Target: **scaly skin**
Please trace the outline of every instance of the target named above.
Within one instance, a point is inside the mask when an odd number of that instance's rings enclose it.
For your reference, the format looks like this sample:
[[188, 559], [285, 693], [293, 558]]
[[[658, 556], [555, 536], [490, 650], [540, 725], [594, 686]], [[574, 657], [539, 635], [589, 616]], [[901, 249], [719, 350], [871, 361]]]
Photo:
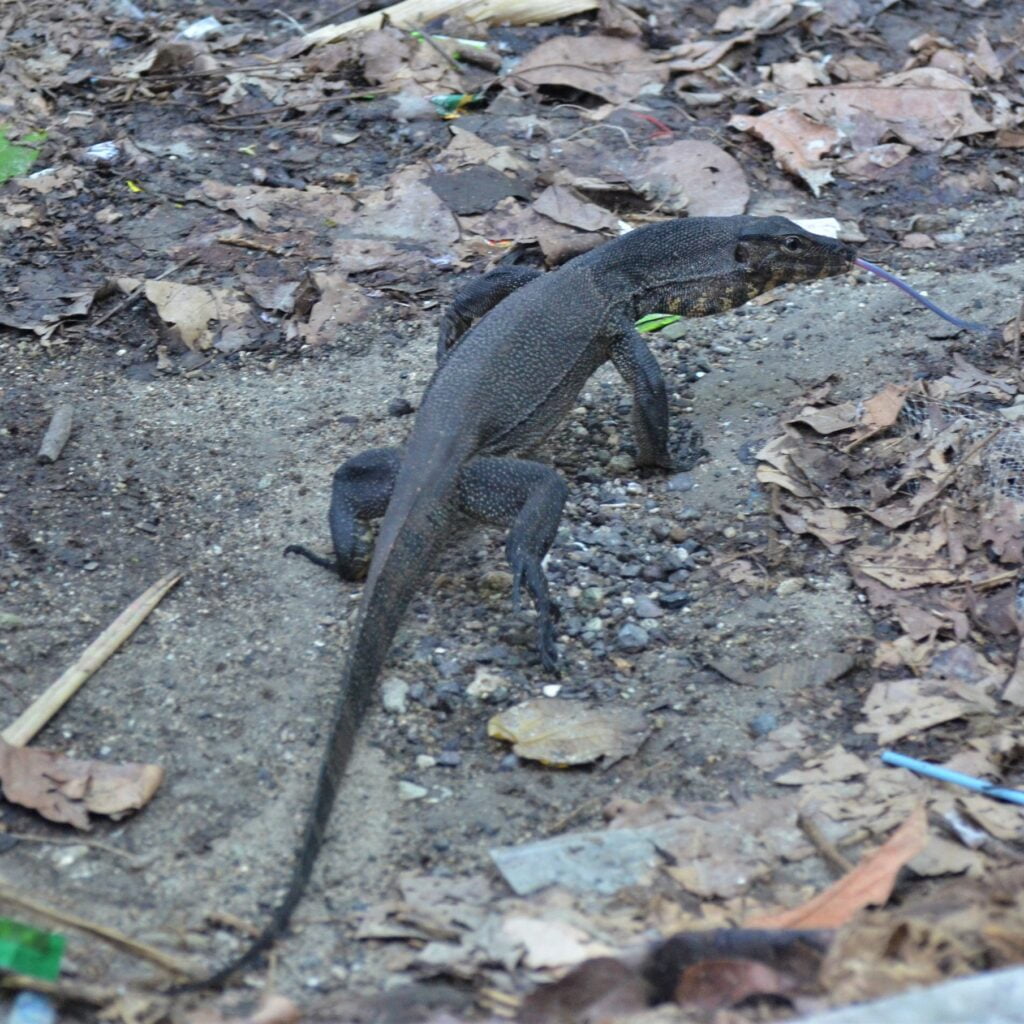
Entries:
[[584, 383], [599, 366], [611, 359], [632, 388], [639, 464], [669, 468], [667, 395], [659, 367], [632, 323], [642, 314], [657, 311], [697, 317], [730, 309], [777, 285], [827, 277], [850, 269], [855, 253], [848, 245], [807, 233], [785, 218], [729, 217], [674, 220], [638, 229], [543, 275], [506, 271], [468, 286], [441, 323], [440, 364], [427, 388], [405, 450], [376, 450], [351, 459], [335, 473], [330, 522], [338, 572], [345, 578], [358, 578], [363, 551], [356, 520], [384, 516], [371, 561], [312, 804], [300, 842], [287, 892], [264, 931], [238, 959], [191, 989], [218, 986], [265, 951], [285, 929], [302, 896], [323, 841], [328, 818], [390, 644], [413, 593], [458, 525], [468, 517], [508, 527], [507, 550], [517, 594], [524, 585], [537, 605], [541, 660], [548, 671], [556, 668], [552, 607], [541, 563], [555, 536], [567, 488], [551, 467], [519, 458], [543, 441], [574, 404]]

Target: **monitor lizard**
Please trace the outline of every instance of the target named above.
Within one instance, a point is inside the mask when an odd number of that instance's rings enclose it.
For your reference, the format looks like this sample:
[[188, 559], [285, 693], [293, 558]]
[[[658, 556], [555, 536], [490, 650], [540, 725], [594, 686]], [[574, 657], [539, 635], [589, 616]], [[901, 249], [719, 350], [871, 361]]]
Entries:
[[314, 793], [286, 891], [266, 927], [241, 955], [205, 980], [183, 988], [216, 987], [261, 955], [285, 929], [304, 891], [323, 842], [329, 815], [389, 647], [412, 595], [457, 526], [468, 518], [507, 528], [506, 554], [512, 571], [514, 604], [525, 587], [536, 606], [539, 652], [544, 669], [556, 671], [555, 616], [542, 562], [555, 536], [568, 488], [554, 468], [522, 457], [545, 439], [572, 407], [585, 381], [609, 359], [631, 388], [638, 465], [671, 469], [666, 386], [658, 364], [633, 322], [648, 311], [701, 317], [731, 309], [778, 285], [829, 277], [852, 268], [856, 252], [845, 243], [807, 232], [781, 216], [673, 219], [634, 230], [544, 274], [516, 267], [486, 275], [461, 292], [440, 325], [439, 364], [425, 392], [405, 449], [376, 449], [347, 460], [334, 475], [329, 521], [336, 558], [332, 563], [300, 547], [289, 548], [335, 568], [345, 579], [359, 578], [368, 551], [357, 521], [384, 516], [372, 555]]

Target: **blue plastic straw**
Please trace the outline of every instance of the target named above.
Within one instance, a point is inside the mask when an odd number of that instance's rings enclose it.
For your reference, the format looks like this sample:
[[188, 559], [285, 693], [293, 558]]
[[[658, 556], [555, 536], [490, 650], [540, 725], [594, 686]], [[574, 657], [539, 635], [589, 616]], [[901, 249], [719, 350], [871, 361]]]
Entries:
[[1024, 792], [1000, 787], [981, 779], [954, 771], [891, 751], [884, 751], [881, 756], [884, 763], [894, 766], [902, 767], [921, 775], [964, 787], [970, 790], [995, 799], [1024, 806]]

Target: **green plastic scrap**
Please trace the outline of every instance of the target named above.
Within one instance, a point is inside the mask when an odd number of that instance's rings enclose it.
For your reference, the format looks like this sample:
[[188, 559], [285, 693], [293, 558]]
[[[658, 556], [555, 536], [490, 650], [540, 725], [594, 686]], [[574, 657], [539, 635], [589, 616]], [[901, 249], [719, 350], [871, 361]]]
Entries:
[[12, 178], [22, 176], [28, 171], [39, 155], [39, 150], [32, 147], [46, 141], [46, 132], [38, 132], [23, 136], [21, 145], [12, 143], [8, 140], [8, 131], [6, 127], [0, 127], [0, 185]]
[[66, 943], [66, 936], [41, 930], [7, 918], [0, 917], [0, 970], [7, 970], [51, 981], [58, 977]]
[[645, 315], [635, 322], [635, 326], [638, 332], [645, 333], [659, 331], [683, 318], [679, 315], [656, 313], [651, 313]]

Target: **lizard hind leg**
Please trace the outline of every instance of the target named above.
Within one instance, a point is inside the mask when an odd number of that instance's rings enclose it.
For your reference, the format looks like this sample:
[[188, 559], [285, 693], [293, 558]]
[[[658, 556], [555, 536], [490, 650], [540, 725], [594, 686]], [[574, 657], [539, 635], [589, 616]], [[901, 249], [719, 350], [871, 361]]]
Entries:
[[302, 555], [314, 563], [337, 572], [342, 579], [356, 581], [365, 577], [372, 552], [372, 542], [362, 523], [383, 516], [390, 500], [401, 463], [401, 450], [396, 448], [371, 449], [349, 459], [335, 471], [332, 483], [332, 494], [328, 519], [335, 555], [333, 560], [318, 555], [301, 545], [288, 545], [284, 554], [294, 553]]
[[477, 520], [509, 528], [506, 544], [506, 553], [513, 576], [513, 602], [519, 608], [522, 589], [528, 590], [536, 609], [540, 658], [545, 669], [557, 675], [557, 654], [554, 625], [559, 611], [550, 596], [543, 560], [555, 538], [568, 490], [563, 478], [550, 467], [536, 462], [512, 458], [478, 457], [464, 467], [459, 477], [458, 494], [461, 510]]

